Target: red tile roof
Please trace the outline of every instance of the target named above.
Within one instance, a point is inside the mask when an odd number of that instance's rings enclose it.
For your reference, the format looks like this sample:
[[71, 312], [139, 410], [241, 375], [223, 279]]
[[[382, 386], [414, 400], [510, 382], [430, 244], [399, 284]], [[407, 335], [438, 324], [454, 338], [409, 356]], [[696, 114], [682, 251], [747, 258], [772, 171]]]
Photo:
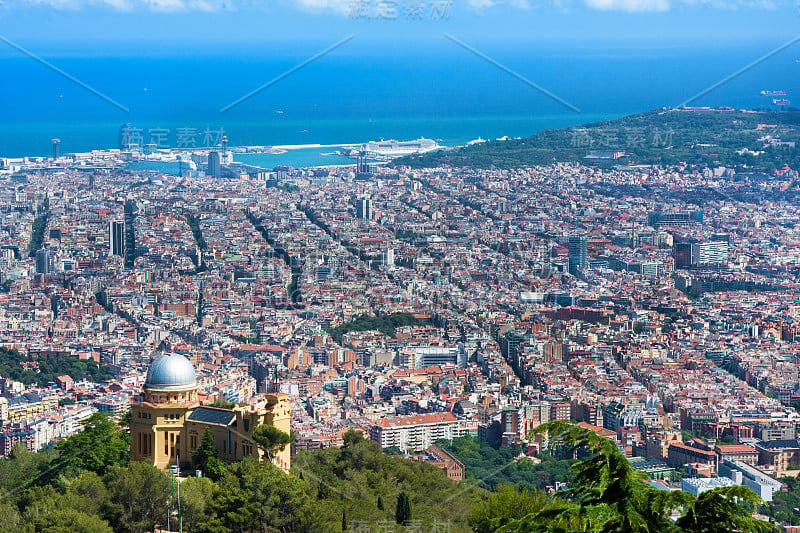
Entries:
[[447, 412], [443, 413], [429, 413], [418, 415], [391, 417], [384, 418], [377, 421], [376, 425], [383, 428], [388, 428], [406, 426], [410, 426], [431, 424], [453, 422], [458, 420], [452, 413]]

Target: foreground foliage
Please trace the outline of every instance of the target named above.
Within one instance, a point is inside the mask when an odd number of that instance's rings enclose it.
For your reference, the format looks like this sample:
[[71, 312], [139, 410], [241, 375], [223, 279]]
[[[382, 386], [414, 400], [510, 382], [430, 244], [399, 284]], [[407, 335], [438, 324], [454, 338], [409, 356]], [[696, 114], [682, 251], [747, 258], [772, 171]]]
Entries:
[[[659, 491], [646, 484], [613, 442], [572, 424], [548, 423], [539, 430], [566, 453], [577, 453], [580, 459], [571, 466], [571, 489], [551, 496], [537, 489], [508, 484], [497, 484], [493, 493], [477, 486], [478, 479], [455, 484], [433, 465], [386, 454], [376, 444], [354, 431], [344, 434], [344, 447], [297, 453], [290, 475], [264, 461], [249, 458], [233, 464], [221, 461], [211, 441], [205, 437], [196, 457], [205, 461], [214, 478], [188, 478], [179, 483], [182, 529], [198, 533], [247, 532], [338, 532], [363, 526], [384, 531], [428, 531], [445, 528], [446, 532], [585, 533], [659, 532], [676, 533], [767, 532], [771, 525], [753, 518], [750, 511], [763, 503], [746, 487], [729, 487], [710, 491], [696, 498], [686, 493]], [[61, 442], [55, 448], [34, 455], [17, 446], [9, 459], [0, 460], [0, 531], [66, 533], [141, 533], [178, 528], [177, 502], [178, 484], [168, 473], [142, 462], [127, 462], [129, 438], [125, 429], [98, 413], [86, 422], [86, 431]], [[453, 448], [462, 450], [476, 444], [461, 440]], [[280, 435], [263, 436], [266, 441], [287, 440]], [[679, 517], [675, 523], [669, 518], [674, 511]]]
[[561, 458], [546, 452], [541, 455], [541, 460], [538, 464], [528, 458], [518, 459], [523, 451], [521, 445], [504, 446], [495, 449], [485, 441], [466, 436], [455, 438], [451, 442], [443, 441], [436, 443], [452, 454], [464, 464], [468, 481], [486, 489], [495, 490], [498, 485], [513, 485], [529, 489], [545, 490], [558, 482], [567, 484], [572, 478], [569, 466], [575, 462], [572, 458]]
[[351, 431], [344, 435], [344, 448], [330, 448], [313, 452], [301, 452], [293, 457], [293, 468], [309, 486], [321, 523], [335, 525], [339, 532], [343, 507], [351, 527], [359, 523], [382, 524], [389, 528], [401, 520], [419, 521], [423, 531], [432, 531], [434, 523], [448, 524], [450, 532], [468, 531], [469, 512], [472, 504], [480, 502], [490, 494], [486, 491], [468, 484], [458, 485], [447, 478], [440, 469], [432, 465], [384, 454], [377, 444], [362, 437], [360, 432]]
[[[718, 488], [704, 493], [698, 499], [689, 493], [658, 490], [646, 483], [644, 474], [633, 470], [627, 459], [614, 442], [580, 426], [563, 422], [551, 422], [537, 428], [536, 433], [544, 435], [569, 452], [579, 454], [582, 458], [572, 466], [574, 477], [572, 488], [561, 493], [560, 497], [523, 517], [506, 521], [502, 518], [494, 519], [495, 531], [523, 533], [532, 532], [560, 533], [565, 532], [622, 533], [690, 532], [695, 533], [729, 532], [758, 533], [777, 530], [773, 525], [753, 517], [751, 510], [764, 502], [748, 488], [740, 486]], [[673, 512], [681, 515], [675, 523], [671, 519]]]
[[[426, 528], [447, 523], [451, 533], [467, 532], [470, 506], [488, 494], [480, 488], [459, 487], [434, 466], [385, 455], [376, 443], [364, 439], [359, 431], [346, 434], [345, 447], [296, 454], [292, 474], [287, 474], [266, 461], [259, 462], [251, 458], [232, 464], [221, 461], [211, 439], [204, 437], [195, 459], [202, 460], [213, 478], [188, 478], [180, 483], [181, 518], [184, 531], [203, 533], [242, 532], [340, 532], [344, 523], [354, 527], [361, 523], [394, 525], [396, 520], [411, 521]], [[35, 454], [17, 446], [9, 459], [0, 459], [0, 531], [34, 532], [141, 533], [178, 528], [177, 503], [177, 484], [170, 474], [143, 462], [128, 462], [129, 438], [126, 430], [100, 413], [87, 420], [85, 431], [59, 443], [54, 449]], [[288, 444], [286, 436], [262, 430], [259, 435], [276, 450]], [[168, 525], [169, 508], [173, 511]]]

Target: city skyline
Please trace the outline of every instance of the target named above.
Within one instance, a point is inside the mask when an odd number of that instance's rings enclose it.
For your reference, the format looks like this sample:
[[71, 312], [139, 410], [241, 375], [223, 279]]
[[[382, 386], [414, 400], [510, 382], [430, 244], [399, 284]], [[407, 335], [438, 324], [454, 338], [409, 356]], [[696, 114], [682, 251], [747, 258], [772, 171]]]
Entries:
[[173, 531], [433, 531], [493, 533], [499, 529], [578, 531], [697, 531], [706, 527], [754, 532], [774, 523], [785, 533], [800, 532], [800, 330], [800, 110], [796, 106], [800, 48], [800, 4], [790, 0], [275, 0], [0, 0], [0, 307], [0, 530]]

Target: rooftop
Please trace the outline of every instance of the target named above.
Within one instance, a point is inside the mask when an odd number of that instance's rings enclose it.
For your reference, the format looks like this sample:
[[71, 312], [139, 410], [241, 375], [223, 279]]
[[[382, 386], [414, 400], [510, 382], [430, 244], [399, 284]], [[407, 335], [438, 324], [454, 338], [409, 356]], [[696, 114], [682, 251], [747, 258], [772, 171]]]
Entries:
[[189, 415], [188, 420], [194, 422], [199, 422], [218, 425], [229, 426], [235, 419], [235, 414], [230, 410], [218, 408], [202, 407], [198, 407]]
[[195, 369], [191, 362], [184, 356], [176, 354], [168, 354], [154, 360], [149, 367], [145, 383], [145, 388], [164, 390], [176, 390], [193, 388], [197, 386]]

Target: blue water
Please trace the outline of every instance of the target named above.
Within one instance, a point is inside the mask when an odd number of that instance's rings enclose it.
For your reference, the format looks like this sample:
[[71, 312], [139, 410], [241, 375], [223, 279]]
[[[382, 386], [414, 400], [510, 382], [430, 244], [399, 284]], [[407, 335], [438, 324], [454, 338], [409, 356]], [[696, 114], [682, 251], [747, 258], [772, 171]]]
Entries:
[[[203, 146], [203, 130], [226, 133], [231, 145], [318, 144], [356, 143], [385, 137], [406, 140], [425, 136], [447, 145], [460, 144], [479, 137], [526, 136], [540, 130], [595, 121], [681, 103], [780, 44], [776, 42], [721, 47], [612, 48], [527, 45], [521, 49], [484, 46], [481, 51], [580, 109], [580, 114], [452, 43], [429, 49], [413, 49], [386, 57], [368, 50], [339, 50], [301, 69], [223, 114], [220, 109], [304, 60], [309, 54], [286, 51], [274, 56], [262, 51], [239, 55], [126, 57], [53, 57], [50, 62], [130, 109], [124, 112], [27, 57], [5, 53], [0, 58], [0, 156], [48, 155], [51, 138], [60, 137], [62, 153], [117, 147], [120, 124], [129, 123], [141, 130], [146, 140], [150, 129], [168, 130], [163, 146], [177, 147], [178, 128], [195, 128], [196, 146]], [[800, 72], [799, 54], [790, 47], [696, 101], [692, 105], [725, 105], [755, 109], [772, 101], [757, 94], [761, 89], [783, 89], [798, 104], [800, 94], [792, 94]], [[291, 164], [306, 153], [291, 151], [280, 164]]]

